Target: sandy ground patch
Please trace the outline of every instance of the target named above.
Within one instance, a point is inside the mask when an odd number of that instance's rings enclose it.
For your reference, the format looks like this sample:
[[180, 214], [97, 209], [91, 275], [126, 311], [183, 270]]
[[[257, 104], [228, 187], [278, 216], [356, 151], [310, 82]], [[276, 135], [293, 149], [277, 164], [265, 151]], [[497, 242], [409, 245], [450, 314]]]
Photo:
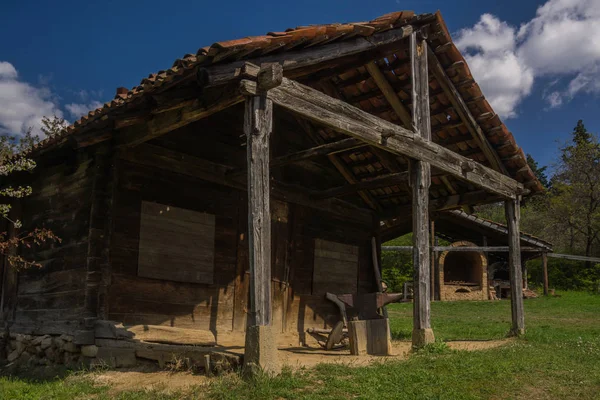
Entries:
[[188, 372], [172, 372], [143, 367], [138, 368], [99, 372], [94, 373], [92, 376], [93, 381], [98, 385], [109, 386], [113, 392], [148, 390], [155, 390], [168, 393], [171, 392], [185, 391], [194, 386], [200, 386], [208, 384], [211, 378], [204, 375], [199, 375]]
[[[333, 351], [328, 351], [312, 347], [291, 347], [279, 349], [279, 355], [281, 363], [295, 368], [309, 367], [322, 363], [337, 363], [352, 366], [364, 366], [374, 362], [379, 362], [389, 360], [397, 360], [406, 359], [411, 351], [411, 342], [399, 341], [392, 341], [392, 355], [384, 357], [378, 356], [352, 356], [347, 348]], [[446, 342], [451, 349], [458, 350], [473, 351], [494, 348], [509, 343], [509, 339], [502, 340], [476, 341], [458, 341]]]
[[[92, 376], [96, 384], [110, 386], [112, 391], [116, 393], [124, 391], [143, 390], [155, 390], [167, 392], [185, 391], [194, 386], [208, 385], [212, 378], [187, 372], [172, 372], [160, 370], [155, 366], [149, 364], [148, 366], [95, 373]], [[336, 363], [353, 367], [366, 366], [373, 362], [384, 362], [388, 360], [400, 360], [405, 359], [409, 356], [411, 349], [411, 343], [402, 341], [392, 341], [392, 355], [386, 357], [372, 356], [352, 356], [347, 348], [334, 351], [328, 351], [313, 347], [304, 347], [280, 346], [279, 355], [281, 363], [294, 369], [309, 368], [321, 363]], [[451, 349], [469, 351], [483, 350], [497, 347], [509, 343], [510, 339], [503, 340], [477, 341], [455, 341], [446, 343]]]

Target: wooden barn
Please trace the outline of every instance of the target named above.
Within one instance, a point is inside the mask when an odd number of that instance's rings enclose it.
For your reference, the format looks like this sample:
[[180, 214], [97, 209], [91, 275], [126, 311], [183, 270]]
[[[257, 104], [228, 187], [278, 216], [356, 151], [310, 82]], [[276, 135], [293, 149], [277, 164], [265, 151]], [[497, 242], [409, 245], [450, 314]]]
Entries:
[[[42, 262], [42, 268], [18, 272], [2, 263], [1, 320], [10, 335], [63, 335], [92, 355], [108, 354], [114, 361], [121, 352], [103, 340], [126, 337], [128, 326], [157, 327], [213, 332], [217, 343], [233, 333], [246, 333], [246, 362], [270, 369], [273, 335], [293, 332], [302, 338], [308, 327], [329, 327], [340, 319], [338, 308], [324, 297], [327, 292], [354, 294], [379, 292], [378, 265], [381, 232], [393, 218], [411, 216], [415, 245], [414, 345], [420, 346], [433, 340], [429, 315], [430, 289], [430, 212], [505, 200], [507, 214], [511, 279], [520, 280], [519, 206], [522, 195], [543, 191], [513, 137], [486, 100], [457, 47], [453, 43], [441, 15], [401, 11], [366, 22], [308, 26], [212, 44], [175, 61], [171, 68], [151, 74], [132, 89], [119, 88], [114, 99], [75, 122], [62, 134], [43, 141], [25, 155], [38, 162], [33, 173], [12, 176], [2, 184], [31, 184], [34, 194], [13, 204], [13, 217], [23, 219], [23, 230], [44, 226], [53, 230], [63, 241], [34, 252], [22, 248], [22, 254]], [[524, 332], [522, 299], [513, 295], [513, 333]]]

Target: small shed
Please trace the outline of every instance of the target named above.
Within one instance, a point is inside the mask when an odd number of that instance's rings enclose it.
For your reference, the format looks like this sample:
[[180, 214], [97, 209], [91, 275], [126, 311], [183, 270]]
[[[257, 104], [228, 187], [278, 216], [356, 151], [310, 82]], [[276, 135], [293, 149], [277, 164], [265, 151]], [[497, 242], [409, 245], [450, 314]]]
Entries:
[[[505, 297], [510, 287], [509, 255], [508, 248], [509, 233], [506, 225], [479, 217], [461, 210], [449, 210], [433, 214], [431, 225], [432, 233], [436, 238], [432, 255], [431, 271], [433, 292], [432, 299], [441, 300], [487, 300], [493, 298]], [[520, 232], [521, 258], [524, 289], [528, 289], [526, 261], [533, 258], [544, 257], [553, 251], [552, 243], [525, 232]], [[412, 231], [412, 224], [410, 220], [398, 218], [387, 222], [381, 234], [385, 241]], [[450, 246], [437, 246], [437, 238], [450, 242]], [[548, 286], [547, 271], [544, 275], [544, 287]]]
[[[119, 88], [114, 99], [75, 122], [62, 134], [43, 141], [25, 154], [39, 164], [33, 173], [4, 178], [2, 184], [32, 184], [33, 195], [13, 204], [12, 217], [23, 219], [23, 230], [44, 226], [53, 230], [63, 241], [37, 251], [21, 249], [22, 253], [41, 262], [43, 268], [17, 272], [3, 261], [0, 321], [12, 335], [67, 335], [79, 346], [97, 346], [100, 355], [114, 361], [124, 350], [105, 340], [131, 340], [131, 327], [163, 327], [163, 335], [177, 329], [181, 338], [193, 331], [212, 332], [218, 345], [234, 334], [246, 339], [246, 362], [269, 369], [277, 334], [293, 333], [302, 338], [308, 327], [329, 327], [340, 319], [338, 311], [324, 296], [326, 292], [365, 293], [379, 291], [377, 258], [380, 251], [381, 221], [411, 214], [415, 233], [417, 289], [413, 341], [419, 347], [434, 340], [429, 317], [429, 212], [504, 200], [509, 217], [510, 267], [520, 277], [519, 206], [521, 197], [542, 190], [514, 138], [486, 100], [449, 33], [440, 13], [418, 15], [402, 10], [366, 22], [305, 26], [259, 36], [219, 42], [177, 59], [170, 68], [151, 74], [131, 89]], [[515, 298], [512, 329], [515, 334], [525, 331], [521, 303]], [[134, 349], [134, 356], [162, 358], [162, 349]]]

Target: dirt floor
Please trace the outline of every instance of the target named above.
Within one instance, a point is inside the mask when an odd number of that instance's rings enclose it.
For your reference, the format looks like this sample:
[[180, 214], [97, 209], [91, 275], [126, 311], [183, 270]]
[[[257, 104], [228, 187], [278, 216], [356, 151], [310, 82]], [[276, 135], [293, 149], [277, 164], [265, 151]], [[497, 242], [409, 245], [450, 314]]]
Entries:
[[189, 372], [173, 372], [142, 367], [137, 367], [133, 369], [127, 369], [94, 373], [93, 378], [97, 385], [110, 386], [112, 391], [116, 392], [142, 390], [157, 390], [167, 392], [185, 391], [185, 389], [195, 386], [200, 386], [205, 385], [212, 379], [204, 375], [200, 375]]
[[[201, 386], [209, 383], [211, 378], [204, 375], [199, 375], [188, 372], [173, 372], [160, 370], [155, 366], [149, 365], [134, 368], [94, 373], [94, 379], [97, 384], [110, 386], [116, 393], [127, 390], [158, 390], [168, 392], [183, 390], [192, 386]], [[314, 347], [306, 347], [283, 345], [280, 341], [279, 354], [281, 364], [296, 369], [310, 367], [320, 363], [338, 363], [351, 366], [364, 366], [374, 362], [403, 359], [407, 358], [411, 348], [411, 343], [402, 341], [392, 341], [392, 355], [387, 357], [373, 356], [352, 356], [348, 349], [328, 351]], [[458, 350], [473, 351], [498, 347], [509, 342], [509, 338], [504, 340], [476, 341], [456, 341], [447, 343], [450, 348]], [[243, 352], [243, 348], [237, 351]]]
[[[358, 356], [352, 356], [347, 348], [338, 350], [326, 351], [326, 350], [313, 347], [284, 347], [279, 349], [279, 357], [282, 365], [287, 365], [293, 368], [309, 367], [321, 363], [339, 363], [352, 366], [362, 366], [367, 365], [373, 362], [379, 362], [388, 360], [403, 359], [407, 358], [411, 348], [411, 342], [397, 341], [392, 341], [392, 355], [383, 357], [366, 355]], [[489, 341], [459, 341], [446, 343], [451, 349], [471, 351], [494, 348], [507, 343], [508, 340], [493, 340]]]

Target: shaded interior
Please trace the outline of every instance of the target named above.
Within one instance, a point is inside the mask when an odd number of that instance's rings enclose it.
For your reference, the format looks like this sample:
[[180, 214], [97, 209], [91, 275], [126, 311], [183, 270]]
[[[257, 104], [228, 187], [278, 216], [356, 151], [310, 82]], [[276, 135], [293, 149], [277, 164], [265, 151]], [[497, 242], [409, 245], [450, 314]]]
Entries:
[[450, 252], [446, 257], [444, 264], [444, 283], [449, 284], [464, 284], [481, 286], [482, 284], [483, 271], [482, 258], [477, 252]]

